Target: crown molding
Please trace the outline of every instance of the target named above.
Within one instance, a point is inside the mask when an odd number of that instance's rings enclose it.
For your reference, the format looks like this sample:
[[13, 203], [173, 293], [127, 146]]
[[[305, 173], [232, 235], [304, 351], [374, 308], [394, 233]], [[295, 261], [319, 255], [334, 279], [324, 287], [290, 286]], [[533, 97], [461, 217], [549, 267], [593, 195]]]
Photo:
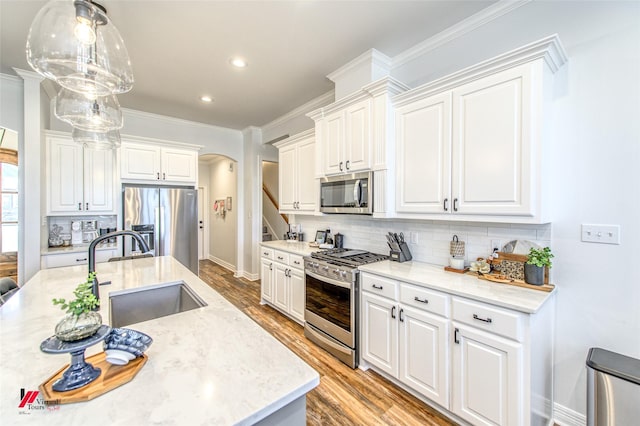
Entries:
[[36, 72], [27, 70], [23, 70], [18, 68], [13, 67], [13, 69], [19, 77], [26, 81], [26, 80], [30, 80], [38, 82], [40, 82], [46, 78]]
[[334, 82], [345, 74], [362, 65], [366, 63], [371, 63], [387, 70], [387, 74], [390, 70], [393, 62], [391, 58], [377, 50], [372, 48], [326, 76], [327, 78]]
[[411, 89], [410, 87], [398, 80], [389, 76], [387, 76], [364, 86], [361, 89], [369, 93], [374, 97], [383, 94], [388, 94], [392, 96], [397, 95]]
[[168, 116], [154, 113], [137, 110], [126, 108], [120, 108], [127, 115], [142, 118], [159, 120], [188, 125], [211, 129], [218, 129], [226, 131], [242, 133], [237, 129], [223, 127], [189, 120]]
[[423, 97], [429, 96], [466, 83], [470, 81], [526, 63], [536, 60], [542, 59], [552, 72], [556, 72], [568, 59], [557, 33], [529, 44], [466, 68], [415, 88], [393, 98], [394, 106], [401, 106]]
[[301, 140], [309, 138], [315, 136], [315, 128], [312, 128], [296, 134], [291, 136], [286, 139], [277, 142], [272, 145], [277, 148], [278, 148], [299, 142]]
[[4, 80], [9, 83], [17, 84], [21, 85], [23, 81], [20, 77], [15, 76], [8, 74], [0, 73], [0, 80]]
[[532, 0], [516, 0], [512, 1], [499, 1], [475, 14], [416, 45], [395, 56], [392, 60], [392, 68], [397, 68], [441, 46], [514, 10], [530, 2]]
[[298, 116], [305, 115], [309, 111], [313, 111], [327, 105], [335, 100], [335, 89], [325, 93], [298, 107], [291, 111], [262, 126], [263, 133], [286, 122]]

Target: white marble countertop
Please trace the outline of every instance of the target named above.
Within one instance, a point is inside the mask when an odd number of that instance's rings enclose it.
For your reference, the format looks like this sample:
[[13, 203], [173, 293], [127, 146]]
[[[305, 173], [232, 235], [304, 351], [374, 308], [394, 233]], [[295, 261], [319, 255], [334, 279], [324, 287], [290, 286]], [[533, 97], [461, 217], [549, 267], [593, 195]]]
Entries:
[[393, 279], [461, 296], [526, 313], [536, 313], [556, 290], [548, 292], [481, 280], [474, 276], [445, 271], [443, 267], [414, 261], [400, 263], [392, 261], [383, 261], [364, 265], [359, 267], [360, 271], [369, 272]]
[[262, 246], [304, 256], [308, 256], [313, 252], [320, 250], [319, 248], [315, 247], [310, 247], [308, 242], [304, 242], [281, 240], [262, 242], [261, 243]]
[[[41, 270], [0, 309], [0, 363], [2, 367], [0, 378], [0, 410], [3, 424], [93, 425], [174, 424], [208, 425], [253, 424], [305, 394], [319, 384], [319, 374], [278, 341], [172, 257], [156, 257], [100, 264], [97, 269], [99, 281], [111, 280], [112, 284], [100, 287], [102, 305], [100, 311], [105, 325], [109, 323], [108, 294], [113, 291], [167, 282], [184, 280], [209, 306], [128, 326], [151, 336], [155, 340], [147, 352], [148, 362], [132, 381], [90, 401], [59, 406], [55, 410], [19, 408], [20, 389], [37, 390], [40, 384], [71, 360], [68, 354], [51, 355], [39, 351], [40, 343], [53, 334], [55, 324], [63, 317], [63, 312], [51, 303], [52, 297], [72, 298], [72, 291], [87, 275], [86, 265]], [[87, 349], [86, 357], [102, 351], [100, 344]]]

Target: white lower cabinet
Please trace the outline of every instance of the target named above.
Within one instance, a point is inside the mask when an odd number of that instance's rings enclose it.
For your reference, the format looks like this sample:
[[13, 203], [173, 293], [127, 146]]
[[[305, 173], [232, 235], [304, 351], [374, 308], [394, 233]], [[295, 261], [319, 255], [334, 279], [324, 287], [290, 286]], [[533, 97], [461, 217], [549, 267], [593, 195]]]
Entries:
[[[363, 274], [363, 283], [362, 304], [363, 308], [362, 335], [362, 358], [374, 366], [446, 408], [449, 402], [448, 379], [448, 346], [447, 342], [448, 320], [426, 310], [428, 303], [421, 309], [400, 302], [405, 299], [404, 294], [423, 290], [406, 283], [399, 283], [400, 297], [393, 288], [389, 293], [386, 289], [395, 284], [389, 280], [381, 281], [379, 277]], [[439, 299], [446, 296], [433, 292], [433, 295]], [[412, 296], [424, 300], [429, 300], [416, 296]]]
[[[83, 252], [61, 253], [50, 253], [41, 256], [41, 269], [45, 269], [68, 266], [83, 265], [88, 264], [88, 251]], [[106, 262], [111, 258], [117, 256], [117, 249], [108, 249], [106, 250], [96, 250], [96, 263]]]
[[299, 323], [304, 323], [304, 311], [305, 297], [303, 261], [302, 256], [291, 254], [278, 250], [261, 247], [261, 297], [262, 301], [276, 308]]
[[361, 271], [361, 357], [365, 364], [397, 381], [461, 419], [473, 425], [518, 425], [547, 424], [551, 418], [553, 331], [554, 297], [533, 315], [430, 289]]

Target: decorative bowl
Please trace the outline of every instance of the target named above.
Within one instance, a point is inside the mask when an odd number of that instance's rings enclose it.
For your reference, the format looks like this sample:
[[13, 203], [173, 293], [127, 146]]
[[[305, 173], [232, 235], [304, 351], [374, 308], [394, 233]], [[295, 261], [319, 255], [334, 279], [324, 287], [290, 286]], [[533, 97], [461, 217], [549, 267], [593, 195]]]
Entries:
[[121, 350], [115, 349], [108, 349], [110, 350], [105, 350], [106, 360], [108, 362], [115, 365], [125, 365], [131, 360], [135, 358], [135, 355], [129, 352]]
[[135, 330], [124, 328], [113, 328], [109, 334], [105, 338], [103, 345], [105, 351], [110, 350], [118, 350], [127, 352], [132, 354], [136, 357], [140, 357], [149, 347], [152, 343], [154, 339], [143, 333]]

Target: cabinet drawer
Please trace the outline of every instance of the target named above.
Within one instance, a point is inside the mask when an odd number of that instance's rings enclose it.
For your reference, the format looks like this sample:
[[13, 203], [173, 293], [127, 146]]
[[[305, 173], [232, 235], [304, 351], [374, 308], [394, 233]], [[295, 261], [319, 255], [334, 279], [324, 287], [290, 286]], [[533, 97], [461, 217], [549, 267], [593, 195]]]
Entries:
[[288, 265], [289, 259], [289, 254], [285, 252], [275, 250], [274, 252], [274, 256], [273, 260], [283, 263]]
[[299, 255], [291, 254], [289, 254], [289, 261], [288, 263], [291, 267], [302, 270], [304, 267], [303, 257]]
[[398, 281], [393, 280], [366, 273], [361, 273], [362, 290], [396, 300], [398, 297]]
[[261, 247], [260, 250], [260, 254], [262, 258], [270, 259], [274, 259], [274, 250], [269, 248]]
[[453, 311], [453, 320], [458, 321], [486, 331], [519, 341], [523, 340], [523, 314], [474, 301], [454, 297], [452, 305]]
[[439, 292], [404, 283], [400, 283], [400, 302], [406, 305], [412, 306], [422, 310], [446, 317], [449, 317], [449, 297], [446, 295]]
[[[41, 256], [41, 268], [44, 269], [68, 266], [80, 265], [84, 265], [88, 264], [88, 252], [75, 252], [77, 253], [51, 254]], [[98, 250], [96, 253], [96, 263], [106, 262], [109, 259], [116, 256], [116, 250]]]

